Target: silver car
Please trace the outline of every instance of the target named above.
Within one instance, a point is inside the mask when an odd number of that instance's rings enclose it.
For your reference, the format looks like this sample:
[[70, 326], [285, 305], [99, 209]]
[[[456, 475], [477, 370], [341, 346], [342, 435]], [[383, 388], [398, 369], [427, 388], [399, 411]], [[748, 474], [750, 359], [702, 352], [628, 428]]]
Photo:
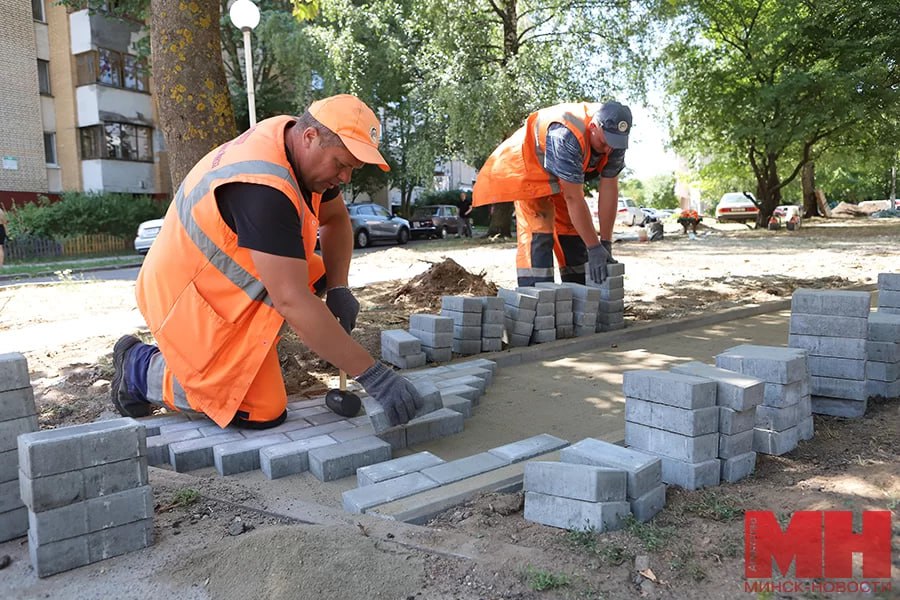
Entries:
[[362, 203], [347, 205], [353, 229], [355, 247], [362, 248], [369, 246], [372, 241], [381, 240], [395, 241], [402, 245], [407, 243], [410, 238], [410, 225], [407, 220], [393, 215], [381, 205], [373, 203]]
[[135, 251], [141, 254], [147, 254], [153, 242], [156, 238], [163, 224], [163, 219], [156, 219], [143, 222], [139, 225], [134, 243]]

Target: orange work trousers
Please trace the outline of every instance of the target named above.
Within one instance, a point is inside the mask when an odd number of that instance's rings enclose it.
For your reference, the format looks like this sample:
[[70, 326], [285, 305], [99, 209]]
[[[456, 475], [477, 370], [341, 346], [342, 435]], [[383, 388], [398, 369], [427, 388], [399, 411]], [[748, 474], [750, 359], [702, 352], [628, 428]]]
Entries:
[[585, 284], [585, 264], [587, 260], [587, 251], [586, 246], [572, 223], [565, 200], [562, 194], [514, 202], [517, 225], [517, 248], [516, 261], [518, 286], [531, 286], [538, 282], [554, 282], [554, 254], [558, 262], [561, 281]]

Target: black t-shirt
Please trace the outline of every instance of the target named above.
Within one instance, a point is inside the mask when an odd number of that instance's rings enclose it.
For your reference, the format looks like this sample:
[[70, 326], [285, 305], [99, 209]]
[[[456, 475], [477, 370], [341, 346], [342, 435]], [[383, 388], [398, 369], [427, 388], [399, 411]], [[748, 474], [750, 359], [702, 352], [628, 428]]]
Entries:
[[472, 200], [467, 196], [466, 199], [460, 202], [459, 213], [461, 217], [469, 218], [468, 212], [471, 208], [472, 204]]
[[[288, 197], [277, 189], [265, 185], [237, 182], [220, 186], [215, 190], [217, 204], [222, 218], [230, 229], [237, 234], [239, 247], [250, 249], [279, 256], [306, 259], [302, 238], [302, 227], [299, 215]], [[323, 193], [321, 202], [331, 201], [340, 195], [340, 187], [333, 187]], [[311, 201], [311, 193], [301, 187], [301, 193], [308, 207]]]

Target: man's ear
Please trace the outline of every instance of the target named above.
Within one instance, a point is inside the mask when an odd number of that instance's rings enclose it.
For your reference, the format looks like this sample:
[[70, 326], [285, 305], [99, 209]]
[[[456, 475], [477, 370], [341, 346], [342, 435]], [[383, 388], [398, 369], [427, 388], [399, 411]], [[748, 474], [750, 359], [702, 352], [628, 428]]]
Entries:
[[317, 141], [319, 136], [318, 131], [313, 127], [307, 127], [301, 134], [301, 139], [304, 147], [307, 148], [311, 147], [313, 143]]

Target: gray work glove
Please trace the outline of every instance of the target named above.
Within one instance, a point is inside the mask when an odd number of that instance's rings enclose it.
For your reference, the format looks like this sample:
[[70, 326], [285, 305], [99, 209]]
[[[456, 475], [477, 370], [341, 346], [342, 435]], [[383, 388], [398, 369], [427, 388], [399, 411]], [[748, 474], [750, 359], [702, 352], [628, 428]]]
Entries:
[[365, 389], [384, 409], [392, 425], [407, 423], [423, 405], [423, 400], [419, 392], [406, 378], [399, 375], [383, 363], [376, 360], [374, 365], [355, 378]]
[[612, 242], [609, 240], [601, 240], [601, 244], [606, 251], [609, 255], [607, 262], [609, 264], [618, 264], [618, 261], [612, 257]]
[[359, 303], [350, 290], [346, 287], [340, 286], [328, 290], [326, 300], [326, 305], [337, 319], [348, 334], [355, 328], [356, 322], [360, 307]]
[[588, 248], [588, 269], [591, 280], [596, 283], [602, 283], [608, 278], [607, 266], [610, 255], [601, 243], [593, 247]]

